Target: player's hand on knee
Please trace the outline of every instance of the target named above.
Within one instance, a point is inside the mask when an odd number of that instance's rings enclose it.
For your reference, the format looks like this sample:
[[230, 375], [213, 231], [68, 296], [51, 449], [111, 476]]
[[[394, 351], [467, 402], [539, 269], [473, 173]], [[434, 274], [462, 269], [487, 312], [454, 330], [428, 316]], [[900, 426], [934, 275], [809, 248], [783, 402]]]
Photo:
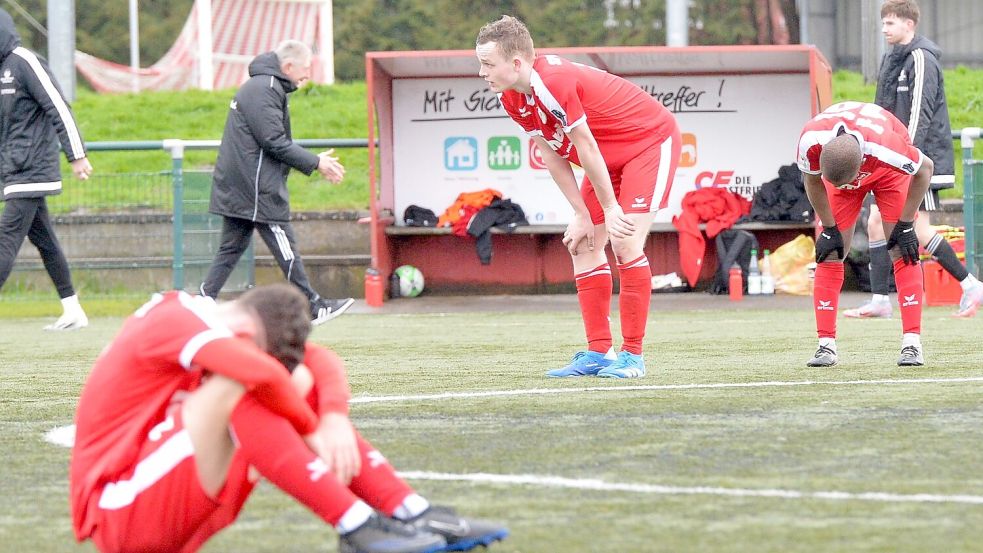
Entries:
[[816, 240], [816, 263], [824, 262], [833, 252], [837, 253], [839, 259], [844, 259], [844, 247], [842, 237], [837, 227], [834, 225], [823, 228]]
[[616, 203], [604, 210], [605, 223], [607, 227], [608, 233], [612, 238], [621, 239], [627, 238], [633, 235], [635, 231], [635, 222], [625, 215], [620, 205]]
[[587, 251], [593, 251], [595, 244], [594, 227], [591, 221], [581, 215], [577, 214], [568, 226], [564, 233], [562, 242], [571, 255], [576, 255], [581, 252], [584, 252], [583, 247], [586, 244]]
[[913, 222], [902, 221], [898, 221], [893, 230], [887, 244], [888, 250], [893, 250], [897, 246], [902, 260], [907, 264], [912, 265], [918, 264], [919, 256], [918, 252], [919, 246], [917, 235], [914, 229]]

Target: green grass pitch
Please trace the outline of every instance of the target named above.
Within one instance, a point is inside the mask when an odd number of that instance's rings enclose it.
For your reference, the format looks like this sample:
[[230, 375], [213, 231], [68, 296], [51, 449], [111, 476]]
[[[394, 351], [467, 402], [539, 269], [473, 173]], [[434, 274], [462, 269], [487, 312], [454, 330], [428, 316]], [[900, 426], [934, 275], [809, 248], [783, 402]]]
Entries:
[[[901, 321], [840, 321], [840, 365], [832, 369], [806, 369], [804, 363], [816, 347], [809, 309], [740, 309], [708, 296], [708, 310], [669, 311], [655, 301], [647, 337], [647, 378], [617, 383], [595, 379], [548, 380], [541, 373], [564, 362], [579, 346], [583, 331], [576, 311], [424, 314], [351, 314], [314, 330], [313, 340], [331, 346], [346, 359], [355, 399], [351, 413], [358, 427], [400, 470], [462, 480], [410, 479], [411, 484], [433, 501], [455, 505], [465, 514], [506, 522], [513, 535], [492, 552], [625, 552], [688, 551], [813, 552], [979, 551], [983, 516], [983, 319], [953, 320], [950, 308], [927, 308], [923, 327], [927, 367], [907, 370], [896, 367]], [[42, 441], [46, 431], [71, 423], [80, 388], [94, 357], [118, 329], [121, 318], [103, 316], [82, 332], [53, 334], [40, 331], [47, 319], [0, 317], [0, 551], [94, 551], [90, 545], [74, 545], [67, 499], [68, 450]], [[335, 533], [276, 489], [263, 484], [253, 496], [238, 522], [207, 545], [205, 551], [335, 551]], [[467, 480], [478, 474], [498, 475], [500, 482]], [[455, 395], [367, 401], [385, 396], [431, 396], [446, 393]], [[512, 395], [474, 394], [510, 390]]]

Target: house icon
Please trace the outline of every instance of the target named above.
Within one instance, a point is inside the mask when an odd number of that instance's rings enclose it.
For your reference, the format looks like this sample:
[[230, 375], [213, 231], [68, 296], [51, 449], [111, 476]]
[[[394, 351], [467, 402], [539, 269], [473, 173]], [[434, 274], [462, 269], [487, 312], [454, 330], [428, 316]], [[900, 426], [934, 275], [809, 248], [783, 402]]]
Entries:
[[478, 147], [477, 140], [473, 137], [447, 137], [444, 142], [444, 165], [447, 170], [457, 171], [472, 170], [476, 169], [478, 164]]

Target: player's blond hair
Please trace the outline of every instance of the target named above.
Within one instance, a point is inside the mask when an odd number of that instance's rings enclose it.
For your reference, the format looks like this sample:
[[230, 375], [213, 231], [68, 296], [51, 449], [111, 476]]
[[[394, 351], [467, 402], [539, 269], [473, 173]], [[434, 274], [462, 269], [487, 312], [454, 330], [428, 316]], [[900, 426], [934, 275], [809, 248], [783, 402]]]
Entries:
[[515, 17], [504, 15], [500, 19], [486, 24], [479, 31], [476, 42], [477, 46], [491, 42], [496, 43], [503, 56], [508, 60], [514, 56], [520, 56], [530, 61], [535, 57], [533, 40], [525, 24]]
[[917, 25], [919, 20], [920, 14], [919, 6], [915, 0], [885, 0], [881, 7], [880, 14], [882, 18], [889, 16], [894, 16], [900, 19], [910, 19]]
[[829, 141], [822, 149], [820, 156], [820, 169], [823, 176], [831, 183], [838, 186], [852, 182], [857, 177], [862, 161], [862, 152], [858, 141], [853, 135], [843, 134]]

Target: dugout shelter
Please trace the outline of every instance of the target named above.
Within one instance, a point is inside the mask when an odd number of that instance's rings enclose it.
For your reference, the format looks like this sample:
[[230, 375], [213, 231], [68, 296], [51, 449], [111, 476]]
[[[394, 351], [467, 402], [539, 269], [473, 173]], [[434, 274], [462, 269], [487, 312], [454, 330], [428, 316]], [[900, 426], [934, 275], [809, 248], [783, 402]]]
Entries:
[[[413, 264], [425, 274], [428, 290], [440, 292], [543, 292], [573, 288], [569, 257], [559, 238], [573, 213], [546, 170], [530, 138], [509, 117], [478, 74], [478, 63], [473, 50], [367, 52], [366, 69], [369, 126], [371, 257], [384, 279], [400, 264]], [[654, 274], [678, 271], [678, 243], [671, 222], [685, 193], [703, 187], [726, 187], [750, 199], [761, 184], [777, 177], [778, 167], [794, 162], [797, 138], [806, 121], [831, 103], [831, 67], [815, 47], [807, 46], [592, 47], [537, 49], [537, 54], [554, 54], [625, 77], [659, 100], [675, 114], [683, 134], [683, 149], [668, 208], [659, 212], [645, 247]], [[412, 204], [442, 213], [460, 193], [494, 188], [523, 207], [530, 224], [510, 234], [494, 233], [492, 263], [482, 266], [475, 252], [474, 240], [451, 235], [448, 228], [405, 227], [402, 213]], [[754, 231], [763, 247], [774, 247], [798, 235], [807, 225], [777, 225], [758, 223], [742, 227]], [[708, 246], [701, 278], [710, 278], [715, 268], [715, 250]]]

